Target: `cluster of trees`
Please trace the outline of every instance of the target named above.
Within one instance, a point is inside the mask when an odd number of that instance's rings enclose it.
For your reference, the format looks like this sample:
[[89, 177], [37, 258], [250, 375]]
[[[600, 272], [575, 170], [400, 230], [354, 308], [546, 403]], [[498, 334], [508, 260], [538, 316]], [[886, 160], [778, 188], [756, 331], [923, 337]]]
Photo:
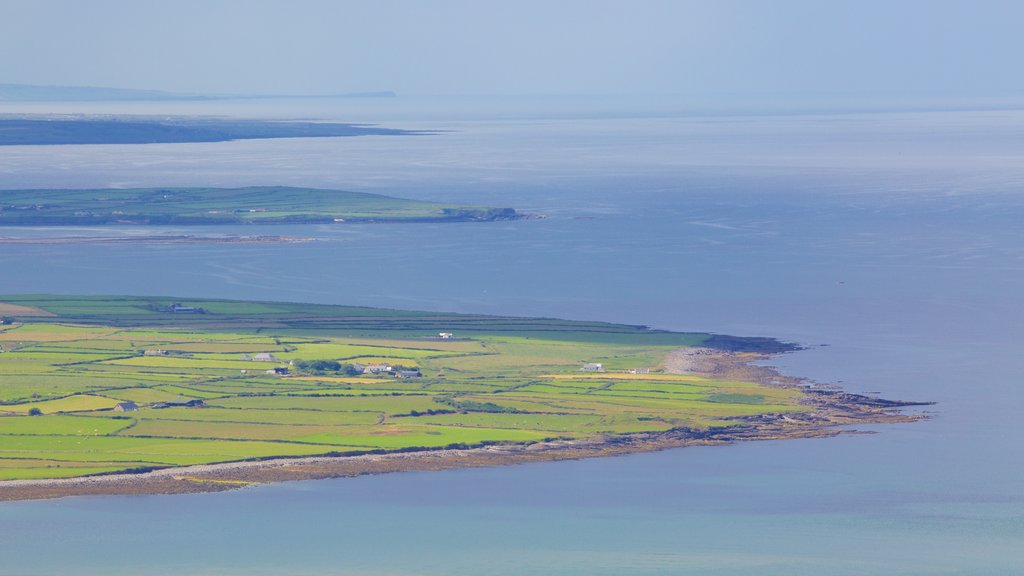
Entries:
[[294, 360], [293, 365], [295, 369], [305, 372], [316, 374], [334, 373], [351, 376], [360, 375], [361, 371], [351, 364], [346, 364], [331, 360], [313, 360], [309, 361], [303, 360]]
[[482, 402], [467, 400], [460, 400], [450, 397], [436, 397], [434, 401], [448, 405], [461, 412], [477, 412], [500, 413], [519, 413], [520, 411], [512, 407], [504, 406], [491, 402]]
[[444, 409], [430, 409], [425, 411], [413, 410], [409, 412], [409, 416], [414, 417], [423, 416], [427, 416], [456, 413], [456, 410]]

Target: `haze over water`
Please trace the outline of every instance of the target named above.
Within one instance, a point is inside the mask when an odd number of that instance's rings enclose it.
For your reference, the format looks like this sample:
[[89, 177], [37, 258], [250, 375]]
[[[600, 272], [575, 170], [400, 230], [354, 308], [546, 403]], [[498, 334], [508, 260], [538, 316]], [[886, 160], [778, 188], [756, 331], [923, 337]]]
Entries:
[[[529, 101], [455, 112], [429, 102], [366, 104], [350, 100], [248, 104], [240, 114], [379, 122], [389, 127], [441, 130], [437, 135], [130, 146], [11, 147], [0, 150], [0, 178], [3, 188], [273, 184], [331, 187], [409, 197], [508, 206], [549, 215], [545, 220], [484, 224], [160, 229], [156, 232], [314, 235], [315, 243], [270, 245], [9, 245], [0, 247], [0, 293], [152, 294], [297, 301], [617, 321], [671, 329], [774, 336], [810, 347], [777, 360], [786, 372], [893, 399], [937, 401], [925, 423], [876, 427], [877, 434], [675, 450], [608, 459], [281, 484], [222, 494], [87, 498], [0, 504], [0, 573], [147, 574], [473, 575], [477, 574], [1012, 575], [1024, 564], [1024, 450], [1020, 445], [1024, 330], [1024, 195], [1024, 113], [1018, 110], [690, 115], [668, 105], [645, 117]], [[0, 236], [151, 234], [154, 229], [1, 229]], [[162, 109], [155, 103], [123, 112], [224, 113], [217, 102]]]

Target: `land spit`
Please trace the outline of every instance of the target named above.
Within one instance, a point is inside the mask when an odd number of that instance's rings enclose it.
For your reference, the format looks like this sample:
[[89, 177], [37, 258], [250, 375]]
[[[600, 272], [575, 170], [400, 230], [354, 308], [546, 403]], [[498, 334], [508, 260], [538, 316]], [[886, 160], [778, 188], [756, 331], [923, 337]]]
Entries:
[[58, 479], [0, 481], [0, 501], [40, 499], [87, 495], [128, 495], [215, 492], [274, 482], [349, 477], [393, 472], [426, 471], [612, 456], [690, 446], [720, 445], [740, 441], [826, 437], [857, 431], [835, 427], [848, 425], [910, 422], [925, 418], [923, 414], [907, 414], [901, 408], [933, 403], [894, 401], [847, 393], [831, 387], [810, 386], [806, 379], [783, 375], [773, 368], [752, 363], [770, 358], [770, 354], [747, 352], [731, 352], [708, 348], [683, 348], [668, 355], [661, 366], [668, 372], [751, 382], [778, 387], [800, 387], [805, 396], [802, 403], [813, 409], [806, 413], [736, 418], [736, 425], [702, 430], [679, 428], [664, 432], [615, 435], [577, 440], [563, 440], [520, 445], [492, 445], [463, 449], [440, 449], [333, 456], [291, 457], [166, 468], [133, 474], [122, 473]]

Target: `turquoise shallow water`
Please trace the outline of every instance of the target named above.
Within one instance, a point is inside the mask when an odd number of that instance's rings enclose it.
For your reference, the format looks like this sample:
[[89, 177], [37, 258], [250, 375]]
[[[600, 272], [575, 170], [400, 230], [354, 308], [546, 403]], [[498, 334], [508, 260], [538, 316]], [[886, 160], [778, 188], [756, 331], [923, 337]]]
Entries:
[[[1024, 114], [1007, 112], [709, 118], [448, 121], [443, 136], [132, 147], [20, 148], [0, 151], [0, 175], [7, 186], [202, 184], [299, 183], [524, 207], [547, 213], [547, 220], [495, 224], [322, 227], [313, 229], [241, 228], [236, 232], [316, 235], [315, 244], [157, 246], [2, 246], [0, 292], [154, 293], [305, 301], [609, 320], [675, 329], [776, 336], [810, 346], [776, 361], [787, 371], [885, 397], [937, 401], [926, 423], [877, 427], [870, 435], [679, 450], [606, 459], [285, 484], [210, 495], [87, 498], [0, 504], [0, 574], [320, 574], [357, 575], [583, 574], [848, 575], [1016, 574], [1024, 568], [1024, 427], [1021, 423], [1024, 317], [1023, 162]], [[51, 235], [67, 231], [5, 228], [3, 236]]]

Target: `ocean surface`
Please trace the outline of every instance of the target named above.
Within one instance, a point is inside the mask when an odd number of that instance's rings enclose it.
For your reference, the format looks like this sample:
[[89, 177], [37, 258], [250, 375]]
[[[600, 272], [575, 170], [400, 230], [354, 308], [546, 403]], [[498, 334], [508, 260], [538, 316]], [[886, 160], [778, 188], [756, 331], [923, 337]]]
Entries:
[[[452, 576], [475, 575], [1013, 575], [1024, 569], [1024, 110], [921, 110], [720, 114], [664, 104], [632, 115], [629, 107], [530, 101], [465, 106], [399, 99], [383, 102], [338, 101], [127, 105], [5, 105], [0, 112], [81, 111], [153, 114], [207, 113], [367, 122], [395, 128], [439, 130], [438, 135], [276, 140], [200, 144], [0, 147], [0, 188], [274, 184], [331, 187], [417, 198], [507, 206], [545, 214], [547, 219], [499, 223], [159, 229], [168, 233], [313, 235], [313, 243], [266, 245], [0, 245], [0, 293], [152, 294], [297, 301], [615, 321], [678, 330], [776, 337], [808, 346], [773, 362], [786, 372], [892, 399], [935, 401], [928, 420], [825, 439], [749, 443], [578, 461], [277, 484], [220, 494], [80, 498], [0, 504], [0, 574]], [[0, 237], [153, 234], [152, 228], [0, 228]]]

